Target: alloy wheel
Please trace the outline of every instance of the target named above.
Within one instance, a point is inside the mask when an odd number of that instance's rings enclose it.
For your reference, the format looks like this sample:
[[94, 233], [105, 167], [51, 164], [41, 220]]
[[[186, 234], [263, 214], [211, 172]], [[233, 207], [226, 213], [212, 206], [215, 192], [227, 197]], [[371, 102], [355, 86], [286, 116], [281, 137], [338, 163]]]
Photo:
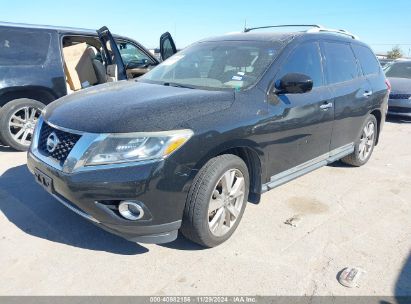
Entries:
[[25, 146], [29, 146], [33, 136], [35, 126], [38, 119], [41, 113], [40, 109], [34, 107], [30, 107], [26, 106], [18, 109], [12, 114], [9, 120], [8, 124], [8, 128], [11, 135], [14, 141], [20, 144]]
[[214, 236], [221, 237], [228, 233], [233, 227], [240, 213], [244, 202], [245, 182], [243, 174], [237, 169], [230, 169], [221, 176], [214, 189], [210, 199], [208, 211], [208, 222], [210, 231]]
[[370, 121], [369, 121], [364, 128], [361, 137], [358, 151], [360, 160], [362, 161], [366, 160], [372, 151], [372, 150], [374, 143], [375, 130], [375, 126], [374, 122]]

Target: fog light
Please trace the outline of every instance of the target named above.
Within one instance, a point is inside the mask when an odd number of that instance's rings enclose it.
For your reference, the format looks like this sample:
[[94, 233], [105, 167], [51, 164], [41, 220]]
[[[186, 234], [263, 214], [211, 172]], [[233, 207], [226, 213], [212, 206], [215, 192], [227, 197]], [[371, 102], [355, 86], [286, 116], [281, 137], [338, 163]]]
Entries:
[[132, 201], [121, 201], [118, 208], [120, 214], [125, 218], [129, 220], [137, 220], [141, 219], [144, 215], [144, 211], [142, 207], [137, 203]]

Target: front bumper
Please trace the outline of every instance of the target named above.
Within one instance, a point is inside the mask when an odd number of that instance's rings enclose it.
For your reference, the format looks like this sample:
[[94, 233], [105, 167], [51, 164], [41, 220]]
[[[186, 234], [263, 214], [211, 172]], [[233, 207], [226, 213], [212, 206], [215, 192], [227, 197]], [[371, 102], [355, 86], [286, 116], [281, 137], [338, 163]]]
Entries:
[[[146, 243], [163, 243], [173, 241], [177, 236], [177, 232], [181, 225], [181, 220], [186, 196], [185, 185], [187, 181], [188, 174], [183, 174], [173, 162], [157, 161], [121, 167], [111, 167], [68, 173], [59, 170], [42, 161], [31, 152], [29, 152], [27, 166], [32, 173], [38, 170], [51, 179], [52, 184], [48, 191], [60, 202], [73, 211], [107, 231], [120, 236], [130, 241]], [[142, 203], [145, 213], [142, 219], [135, 221], [124, 219], [116, 210], [114, 206], [123, 200], [134, 200]]]
[[411, 117], [411, 99], [389, 99], [388, 106], [388, 114], [391, 115], [402, 116]]

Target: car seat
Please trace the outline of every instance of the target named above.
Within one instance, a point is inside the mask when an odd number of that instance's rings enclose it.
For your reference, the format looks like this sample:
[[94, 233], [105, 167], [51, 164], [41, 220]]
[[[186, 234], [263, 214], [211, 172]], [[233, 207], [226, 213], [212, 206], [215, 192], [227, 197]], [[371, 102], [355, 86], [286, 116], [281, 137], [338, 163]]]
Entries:
[[92, 60], [92, 64], [99, 84], [108, 82], [107, 81], [107, 76], [105, 67], [101, 61], [96, 58], [99, 54], [99, 53], [95, 47], [91, 46], [90, 45], [87, 49], [87, 50]]

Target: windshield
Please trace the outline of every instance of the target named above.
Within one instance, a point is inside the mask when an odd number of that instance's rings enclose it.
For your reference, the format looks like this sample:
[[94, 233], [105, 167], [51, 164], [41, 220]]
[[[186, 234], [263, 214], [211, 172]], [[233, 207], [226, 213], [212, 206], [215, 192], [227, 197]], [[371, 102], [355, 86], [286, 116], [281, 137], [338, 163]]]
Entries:
[[406, 78], [411, 79], [411, 61], [406, 61], [408, 62], [396, 62], [386, 66], [384, 69], [385, 73], [387, 77]]
[[272, 44], [254, 41], [220, 41], [218, 42], [207, 42], [199, 43], [181, 51], [168, 59], [158, 66], [140, 78], [139, 81], [169, 85], [214, 89], [244, 89], [249, 87], [256, 83], [259, 78], [268, 67], [275, 57], [277, 53]]

